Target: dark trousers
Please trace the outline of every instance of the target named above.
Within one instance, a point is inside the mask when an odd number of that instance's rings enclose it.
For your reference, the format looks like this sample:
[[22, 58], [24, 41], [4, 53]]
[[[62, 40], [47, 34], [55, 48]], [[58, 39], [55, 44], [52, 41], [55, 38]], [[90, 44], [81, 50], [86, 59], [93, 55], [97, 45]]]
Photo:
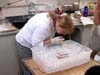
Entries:
[[17, 52], [18, 50], [19, 62], [19, 75], [32, 75], [30, 71], [26, 68], [22, 61], [23, 59], [27, 58], [32, 57], [32, 53], [30, 49], [21, 45], [17, 42], [16, 41]]

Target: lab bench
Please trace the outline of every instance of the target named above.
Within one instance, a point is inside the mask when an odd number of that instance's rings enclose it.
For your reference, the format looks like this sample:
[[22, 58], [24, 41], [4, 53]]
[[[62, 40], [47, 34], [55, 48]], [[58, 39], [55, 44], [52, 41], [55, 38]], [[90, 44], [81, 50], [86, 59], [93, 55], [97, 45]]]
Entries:
[[96, 63], [96, 62], [91, 60], [88, 62], [79, 66], [74, 67], [69, 69], [57, 72], [48, 74], [49, 73], [46, 73], [41, 70], [39, 65], [35, 63], [35, 61], [31, 59], [33, 58], [26, 58], [28, 59], [24, 59], [23, 62], [28, 69], [32, 74], [33, 75], [84, 75], [85, 71], [90, 67], [96, 65], [100, 65], [100, 64]]
[[[84, 74], [88, 68], [90, 68], [92, 66], [96, 65], [100, 65], [100, 62], [95, 61], [91, 60], [88, 62], [79, 66], [73, 67], [73, 68], [62, 71], [57, 72], [48, 74], [49, 73], [46, 73], [41, 70], [39, 65], [35, 63], [35, 61], [31, 58], [27, 58], [23, 60], [23, 62], [28, 69], [32, 74], [33, 75], [84, 75]], [[96, 26], [92, 24], [90, 25], [84, 25], [80, 24], [80, 25], [75, 26], [75, 31], [76, 29], [74, 36], [75, 36], [74, 39], [75, 40], [79, 42], [81, 42], [81, 44], [86, 45], [88, 45], [90, 39], [92, 34], [92, 32], [95, 27]], [[82, 41], [79, 41], [80, 40]]]

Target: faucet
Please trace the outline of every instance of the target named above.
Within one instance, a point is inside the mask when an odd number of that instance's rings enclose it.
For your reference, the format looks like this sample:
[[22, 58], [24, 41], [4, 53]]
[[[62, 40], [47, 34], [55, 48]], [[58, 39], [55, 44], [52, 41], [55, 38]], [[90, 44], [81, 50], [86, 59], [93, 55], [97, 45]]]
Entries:
[[31, 10], [35, 5], [35, 3], [29, 3], [28, 8], [28, 14], [31, 15], [32, 14]]

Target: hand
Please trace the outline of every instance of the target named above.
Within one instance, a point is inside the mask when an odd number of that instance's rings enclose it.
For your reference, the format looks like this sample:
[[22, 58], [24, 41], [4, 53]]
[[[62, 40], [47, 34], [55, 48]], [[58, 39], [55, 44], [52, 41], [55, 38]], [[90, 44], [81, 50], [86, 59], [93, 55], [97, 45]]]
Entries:
[[61, 45], [64, 40], [64, 38], [62, 37], [54, 37], [56, 38], [51, 38], [51, 44], [56, 44]]
[[97, 28], [97, 32], [100, 37], [100, 25], [98, 25]]

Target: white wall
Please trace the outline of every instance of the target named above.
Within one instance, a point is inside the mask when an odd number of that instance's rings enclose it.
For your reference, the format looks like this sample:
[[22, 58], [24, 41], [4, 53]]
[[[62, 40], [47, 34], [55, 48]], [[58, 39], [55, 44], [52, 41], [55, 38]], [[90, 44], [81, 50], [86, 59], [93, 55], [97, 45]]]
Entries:
[[[25, 0], [21, 0], [18, 2], [14, 3], [12, 2], [19, 1], [17, 0], [7, 0], [5, 4], [7, 5], [5, 5], [3, 5], [3, 13], [4, 17], [7, 16], [12, 16], [23, 15], [28, 14], [28, 7], [24, 6], [26, 5], [26, 1]], [[8, 5], [6, 4], [8, 3], [13, 3], [10, 5]]]
[[6, 2], [6, 0], [0, 0], [0, 6], [3, 6]]
[[[18, 2], [14, 3], [12, 2], [19, 1], [17, 0], [0, 0], [0, 6], [5, 6], [5, 8], [3, 8], [3, 12], [4, 18], [6, 16], [10, 16], [23, 15], [28, 14], [29, 11], [28, 7], [23, 7], [25, 6], [21, 7], [23, 5], [27, 5], [31, 2], [38, 4], [46, 4], [50, 6], [52, 10], [53, 9], [58, 5], [56, 4], [66, 4], [74, 2], [77, 2], [78, 0], [21, 0]], [[95, 0], [80, 0], [81, 1], [97, 1]], [[14, 4], [9, 5], [5, 5], [8, 3], [13, 3]], [[8, 7], [11, 6], [10, 8]], [[12, 7], [15, 6], [17, 7]]]

